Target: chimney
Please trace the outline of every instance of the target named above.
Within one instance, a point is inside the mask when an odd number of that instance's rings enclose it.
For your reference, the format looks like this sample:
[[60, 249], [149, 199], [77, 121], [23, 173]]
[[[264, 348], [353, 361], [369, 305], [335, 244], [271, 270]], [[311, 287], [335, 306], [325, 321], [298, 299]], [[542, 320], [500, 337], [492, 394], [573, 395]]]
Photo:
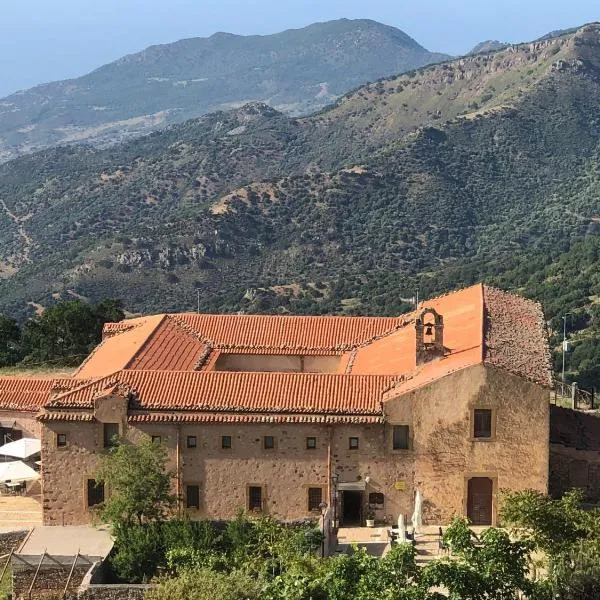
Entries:
[[419, 365], [429, 362], [436, 358], [444, 356], [443, 333], [443, 317], [436, 312], [434, 308], [424, 308], [415, 322], [416, 338], [416, 364]]

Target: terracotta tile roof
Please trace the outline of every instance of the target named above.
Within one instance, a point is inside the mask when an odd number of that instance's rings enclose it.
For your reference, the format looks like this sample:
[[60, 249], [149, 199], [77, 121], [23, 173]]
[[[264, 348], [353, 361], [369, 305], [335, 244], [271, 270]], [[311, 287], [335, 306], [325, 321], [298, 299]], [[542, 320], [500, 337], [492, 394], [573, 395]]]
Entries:
[[42, 422], [61, 421], [78, 421], [89, 422], [94, 421], [94, 417], [92, 413], [88, 412], [50, 411], [41, 412], [36, 419]]
[[536, 383], [547, 386], [551, 385], [551, 367], [546, 324], [541, 305], [536, 302], [484, 285], [485, 319], [485, 344], [484, 361], [488, 363], [505, 369]]
[[43, 378], [0, 377], [0, 409], [6, 410], [29, 411], [36, 411], [40, 409], [48, 399], [48, 395], [53, 383], [53, 379]]
[[321, 424], [336, 423], [340, 424], [367, 423], [382, 423], [382, 415], [328, 415], [306, 414], [272, 414], [268, 415], [262, 414], [234, 413], [203, 413], [171, 412], [154, 412], [148, 413], [134, 412], [128, 417], [128, 421], [133, 423], [176, 422], [230, 423], [310, 423]]
[[284, 373], [248, 372], [204, 372], [142, 371], [124, 370], [117, 374], [92, 382], [56, 397], [47, 404], [47, 408], [92, 408], [95, 397], [109, 385], [119, 384], [123, 394], [132, 391], [135, 398], [131, 408], [158, 411], [164, 410], [222, 412], [276, 413], [369, 414], [381, 415], [380, 400], [384, 391], [394, 382], [390, 376]]
[[402, 317], [360, 317], [326, 316], [234, 315], [216, 315], [181, 313], [173, 316], [198, 334], [216, 348], [244, 348], [259, 351], [265, 348], [292, 351], [343, 351], [400, 327], [403, 321]]
[[104, 376], [126, 368], [163, 320], [166, 315], [154, 315], [122, 322], [128, 326], [112, 332], [114, 334], [104, 338], [78, 369], [73, 377], [77, 379], [86, 379]]
[[210, 346], [199, 340], [197, 336], [178, 325], [176, 320], [167, 315], [127, 366], [128, 369], [145, 370], [168, 370], [181, 371], [194, 370], [202, 359], [210, 352]]

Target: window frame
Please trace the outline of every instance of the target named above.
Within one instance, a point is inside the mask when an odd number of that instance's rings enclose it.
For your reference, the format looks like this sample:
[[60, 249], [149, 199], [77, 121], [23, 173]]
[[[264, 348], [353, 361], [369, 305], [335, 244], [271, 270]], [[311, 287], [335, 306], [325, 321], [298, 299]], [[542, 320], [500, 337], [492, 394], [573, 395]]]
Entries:
[[[86, 506], [88, 509], [92, 509], [105, 501], [106, 497], [106, 492], [104, 484], [98, 484], [95, 478], [86, 477], [85, 482], [86, 485], [85, 490], [85, 494]], [[102, 489], [98, 496], [91, 499], [95, 500], [90, 504], [90, 498], [91, 482], [94, 482], [94, 488]], [[101, 496], [101, 500], [96, 498], [100, 498]]]
[[[185, 492], [185, 497], [186, 509], [191, 510], [200, 510], [200, 485], [195, 483], [186, 483]], [[197, 505], [191, 505], [189, 495], [190, 488], [195, 488], [197, 496]]]
[[[405, 452], [411, 449], [411, 432], [410, 425], [406, 423], [396, 423], [391, 425], [392, 429], [391, 433], [392, 443], [392, 452]], [[395, 443], [396, 439], [395, 433], [398, 428], [406, 428], [406, 447], [396, 447]]]
[[[65, 448], [68, 446], [68, 438], [66, 433], [56, 433], [56, 447], [60, 449]], [[61, 443], [61, 437], [64, 438], [64, 443]]]
[[[189, 449], [196, 449], [198, 446], [197, 440], [197, 436], [195, 435], [187, 435], [186, 438], [186, 448]], [[193, 440], [193, 444], [189, 444], [191, 440]]]
[[153, 435], [155, 434], [151, 435], [151, 440], [152, 444], [158, 444], [158, 445], [162, 444], [162, 436], [160, 435]]
[[[269, 435], [265, 435], [267, 436], [263, 436], [263, 450], [268, 450], [266, 451], [275, 450], [276, 446], [276, 443], [275, 436]], [[267, 439], [271, 440], [272, 444], [271, 445], [267, 445]]]
[[[348, 439], [348, 447], [350, 451], [355, 451], [359, 449], [360, 444], [360, 440], [358, 436], [350, 436]], [[354, 439], [355, 441], [355, 445], [353, 445], [354, 443]]]
[[[102, 424], [103, 426], [103, 448], [108, 449], [115, 447], [117, 443], [114, 438], [118, 438], [121, 434], [121, 430], [119, 422], [106, 422]], [[116, 433], [109, 437], [107, 435], [107, 428], [111, 426], [116, 426]]]
[[[262, 486], [257, 484], [247, 485], [247, 506], [249, 512], [262, 512], [264, 509], [265, 496], [264, 491], [264, 486]], [[259, 506], [253, 506], [252, 499], [253, 490], [259, 490]]]
[[[308, 486], [307, 489], [307, 510], [311, 513], [316, 512], [320, 512], [321, 510], [320, 506], [323, 501], [323, 486]], [[313, 501], [317, 498], [311, 498], [311, 493], [318, 492], [318, 501], [315, 505]]]
[[[474, 441], [483, 442], [495, 440], [496, 434], [496, 413], [495, 409], [487, 407], [474, 407], [471, 412], [471, 439]], [[489, 414], [490, 423], [489, 428], [489, 436], [477, 435], [477, 413], [485, 411]]]
[[315, 436], [307, 436], [306, 439], [306, 449], [309, 450], [316, 450], [317, 448], [317, 437]]
[[[227, 450], [231, 450], [232, 448], [232, 436], [230, 435], [222, 435], [221, 438], [221, 449]], [[226, 439], [228, 440], [228, 445], [224, 444]]]

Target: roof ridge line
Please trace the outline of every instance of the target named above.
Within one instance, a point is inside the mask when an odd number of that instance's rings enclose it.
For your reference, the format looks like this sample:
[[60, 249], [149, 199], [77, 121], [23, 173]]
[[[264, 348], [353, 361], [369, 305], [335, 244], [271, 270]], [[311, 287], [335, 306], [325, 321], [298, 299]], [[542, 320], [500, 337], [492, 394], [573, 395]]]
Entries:
[[149, 343], [154, 337], [156, 333], [167, 317], [166, 313], [158, 313], [162, 316], [150, 333], [139, 347], [124, 365], [122, 370], [129, 368], [135, 359], [136, 359], [143, 349], [145, 349]]

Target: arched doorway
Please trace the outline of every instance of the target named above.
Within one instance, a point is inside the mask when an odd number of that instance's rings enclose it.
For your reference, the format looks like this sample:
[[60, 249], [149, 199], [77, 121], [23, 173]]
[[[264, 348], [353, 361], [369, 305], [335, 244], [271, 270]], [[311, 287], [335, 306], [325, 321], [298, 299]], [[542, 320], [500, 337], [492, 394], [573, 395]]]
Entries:
[[493, 483], [492, 479], [485, 477], [474, 477], [468, 480], [467, 512], [467, 516], [471, 521], [473, 525], [492, 525], [493, 511]]

